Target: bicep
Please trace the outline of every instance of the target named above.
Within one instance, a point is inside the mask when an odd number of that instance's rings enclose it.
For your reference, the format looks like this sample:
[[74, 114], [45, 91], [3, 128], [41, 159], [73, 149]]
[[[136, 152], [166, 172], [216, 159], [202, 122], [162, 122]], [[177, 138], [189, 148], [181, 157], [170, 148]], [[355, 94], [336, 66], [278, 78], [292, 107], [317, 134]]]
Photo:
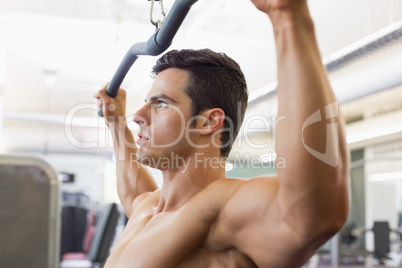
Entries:
[[117, 188], [119, 197], [122, 204], [125, 210], [127, 215], [131, 215], [133, 210], [133, 204], [137, 204], [137, 200], [141, 200], [143, 195], [154, 191], [158, 188], [156, 183], [151, 175], [147, 169], [147, 168], [138, 163], [138, 166], [133, 166], [129, 168], [124, 167], [124, 173], [118, 173]]
[[300, 253], [303, 242], [297, 234], [282, 218], [282, 212], [278, 203], [278, 193], [279, 185], [277, 177], [273, 176], [272, 177], [258, 178], [251, 180], [243, 185], [233, 196], [227, 203], [222, 212], [220, 224], [220, 229], [223, 235], [230, 243], [230, 244], [249, 257], [259, 266], [268, 267], [286, 267], [295, 266], [299, 264], [295, 262], [291, 263], [288, 261], [305, 261], [303, 255], [309, 254], [302, 254], [297, 256], [297, 260], [292, 260]]

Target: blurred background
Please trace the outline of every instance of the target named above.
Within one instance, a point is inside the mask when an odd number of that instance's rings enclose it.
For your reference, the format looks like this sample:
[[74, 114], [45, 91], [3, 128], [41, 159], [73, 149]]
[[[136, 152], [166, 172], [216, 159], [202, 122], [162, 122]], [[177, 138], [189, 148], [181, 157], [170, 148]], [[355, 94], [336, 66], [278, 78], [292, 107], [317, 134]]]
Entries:
[[[45, 156], [64, 180], [60, 189], [65, 193], [80, 193], [88, 197], [89, 208], [97, 208], [111, 202], [119, 203], [116, 191], [113, 149], [110, 135], [102, 119], [97, 116], [97, 102], [92, 96], [110, 80], [123, 56], [133, 43], [146, 41], [156, 30], [150, 22], [150, 1], [141, 0], [0, 0], [0, 152], [6, 154], [39, 154]], [[341, 243], [343, 249], [373, 251], [375, 247], [374, 235], [371, 231], [356, 233], [357, 228], [371, 229], [376, 221], [388, 222], [391, 229], [398, 230], [402, 223], [402, 0], [308, 0], [322, 56], [346, 123], [347, 140], [351, 155], [351, 190], [352, 210]], [[245, 73], [250, 93], [249, 109], [241, 132], [230, 156], [227, 168], [228, 176], [248, 178], [265, 173], [274, 173], [275, 146], [274, 138], [277, 103], [275, 94], [276, 84], [276, 59], [273, 35], [268, 18], [256, 10], [249, 0], [199, 0], [192, 8], [175, 38], [170, 48], [208, 48], [225, 53], [237, 61]], [[143, 56], [137, 60], [122, 84], [128, 93], [127, 115], [131, 115], [140, 107], [151, 84], [150, 69], [158, 57]], [[400, 265], [401, 255], [400, 237], [396, 236], [391, 238], [390, 259], [386, 259], [388, 266]], [[344, 264], [360, 264], [366, 262], [367, 255], [354, 252], [351, 257], [344, 254], [340, 257]], [[164, 0], [165, 12], [169, 13], [174, 0]], [[152, 171], [159, 185], [163, 182], [160, 173]], [[159, 17], [159, 4], [155, 4], [155, 17]], [[135, 134], [137, 127], [131, 122], [130, 127]], [[318, 265], [326, 265], [322, 257]], [[380, 263], [373, 256], [372, 264]]]

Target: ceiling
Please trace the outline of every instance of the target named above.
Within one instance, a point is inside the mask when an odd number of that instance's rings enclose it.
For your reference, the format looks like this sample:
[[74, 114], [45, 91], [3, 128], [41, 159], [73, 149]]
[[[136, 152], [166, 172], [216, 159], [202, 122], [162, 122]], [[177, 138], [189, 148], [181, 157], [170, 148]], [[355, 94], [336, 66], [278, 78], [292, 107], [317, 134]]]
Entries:
[[[124, 54], [133, 43], [146, 41], [155, 30], [149, 21], [150, 1], [120, 0], [0, 0], [0, 32], [2, 39], [0, 46], [0, 88], [3, 99], [3, 113], [2, 146], [8, 151], [80, 151], [79, 146], [88, 145], [87, 153], [111, 149], [106, 145], [110, 140], [105, 133], [99, 135], [99, 131], [89, 127], [103, 125], [96, 115], [95, 102], [92, 95], [109, 81]], [[250, 93], [276, 81], [276, 62], [274, 42], [268, 19], [265, 15], [257, 11], [249, 0], [200, 0], [193, 7], [170, 48], [208, 48], [224, 52], [240, 63], [246, 76]], [[402, 0], [310, 0], [309, 4], [316, 27], [317, 37], [323, 58], [397, 21], [402, 21]], [[142, 103], [151, 82], [149, 71], [157, 57], [141, 57], [134, 65], [123, 83], [123, 87], [128, 91], [128, 114], [132, 114]], [[346, 116], [357, 118], [368, 104], [355, 102], [353, 108], [348, 108]], [[335, 78], [343, 78], [362, 68], [358, 62], [352, 71], [351, 67], [330, 74]], [[69, 130], [63, 125], [67, 115], [74, 115], [73, 125]], [[80, 143], [76, 144], [67, 138], [69, 131]], [[166, 11], [171, 7], [173, 0], [164, 0]], [[371, 63], [373, 67], [384, 56], [380, 54]], [[399, 47], [387, 53], [393, 58]], [[393, 96], [384, 97], [383, 102], [387, 103]], [[90, 147], [95, 139], [98, 146]]]

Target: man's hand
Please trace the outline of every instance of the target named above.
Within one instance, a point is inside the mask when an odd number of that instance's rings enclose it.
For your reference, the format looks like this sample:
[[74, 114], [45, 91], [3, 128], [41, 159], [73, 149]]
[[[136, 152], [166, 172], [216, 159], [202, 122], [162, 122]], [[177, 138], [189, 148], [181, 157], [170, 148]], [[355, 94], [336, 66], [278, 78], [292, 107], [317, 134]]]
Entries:
[[102, 107], [106, 124], [110, 128], [113, 139], [116, 159], [117, 188], [119, 197], [127, 215], [130, 216], [133, 211], [133, 207], [138, 203], [133, 203], [137, 196], [147, 192], [153, 192], [158, 188], [149, 171], [136, 161], [137, 164], [133, 164], [137, 157], [135, 157], [137, 149], [133, 135], [126, 122], [126, 91], [122, 89], [119, 89], [115, 98], [110, 97], [106, 92], [107, 85], [102, 89], [93, 95], [94, 97], [99, 100], [99, 107]]
[[99, 105], [102, 109], [105, 117], [105, 121], [109, 128], [115, 125], [115, 123], [120, 121], [123, 122], [125, 121], [126, 107], [126, 91], [122, 89], [119, 89], [115, 98], [110, 97], [106, 92], [107, 85], [102, 89], [93, 95], [99, 100]]

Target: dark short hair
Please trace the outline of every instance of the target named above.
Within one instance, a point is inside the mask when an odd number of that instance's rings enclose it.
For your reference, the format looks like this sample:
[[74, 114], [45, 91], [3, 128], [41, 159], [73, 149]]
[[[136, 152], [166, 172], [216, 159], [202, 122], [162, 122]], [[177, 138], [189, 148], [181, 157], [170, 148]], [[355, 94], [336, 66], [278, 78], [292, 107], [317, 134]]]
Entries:
[[152, 70], [153, 76], [169, 68], [176, 68], [188, 71], [189, 75], [185, 91], [192, 100], [192, 116], [195, 116], [208, 109], [217, 108], [221, 108], [225, 114], [224, 126], [225, 130], [221, 134], [221, 138], [222, 146], [220, 150], [221, 157], [228, 157], [234, 141], [239, 131], [247, 107], [248, 97], [247, 86], [244, 75], [240, 68], [239, 64], [223, 53], [217, 53], [209, 49], [194, 50], [186, 49], [184, 50], [173, 50], [165, 54], [158, 60]]

